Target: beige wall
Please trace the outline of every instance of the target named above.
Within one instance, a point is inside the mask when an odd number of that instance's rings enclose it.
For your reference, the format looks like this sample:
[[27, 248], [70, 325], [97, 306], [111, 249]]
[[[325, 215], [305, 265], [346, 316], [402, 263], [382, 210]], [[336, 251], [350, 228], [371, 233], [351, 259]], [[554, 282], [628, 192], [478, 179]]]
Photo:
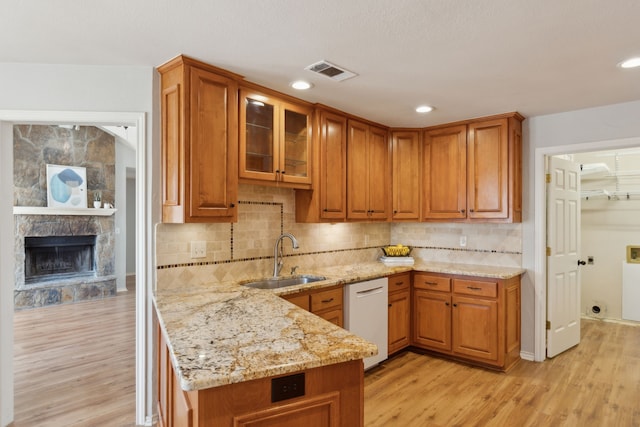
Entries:
[[[294, 252], [289, 241], [285, 240], [286, 259], [282, 274], [289, 274], [292, 266], [299, 265], [298, 273], [318, 267], [376, 261], [382, 254], [379, 248], [390, 243], [414, 246], [413, 256], [427, 260], [492, 265], [521, 266], [521, 224], [496, 224], [366, 223], [304, 224], [295, 222], [295, 190], [261, 186], [241, 185], [239, 192], [239, 209], [238, 222], [233, 224], [158, 224], [156, 230], [157, 286], [164, 289], [183, 286], [187, 283], [204, 283], [212, 281], [241, 280], [271, 276], [273, 271], [273, 248], [275, 240], [282, 231], [292, 233], [299, 242], [300, 248]], [[191, 241], [207, 241], [207, 258], [191, 259]], [[467, 236], [467, 246], [462, 248], [459, 244], [461, 234]]]

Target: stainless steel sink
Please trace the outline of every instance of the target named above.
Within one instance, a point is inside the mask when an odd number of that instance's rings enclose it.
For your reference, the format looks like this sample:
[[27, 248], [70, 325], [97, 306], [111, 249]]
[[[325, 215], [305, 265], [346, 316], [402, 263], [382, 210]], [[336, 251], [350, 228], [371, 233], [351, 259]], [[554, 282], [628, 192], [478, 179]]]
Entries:
[[245, 283], [242, 285], [254, 288], [263, 289], [275, 289], [320, 281], [326, 280], [326, 277], [309, 275], [298, 275], [294, 276], [290, 276], [274, 278], [269, 278], [251, 282]]

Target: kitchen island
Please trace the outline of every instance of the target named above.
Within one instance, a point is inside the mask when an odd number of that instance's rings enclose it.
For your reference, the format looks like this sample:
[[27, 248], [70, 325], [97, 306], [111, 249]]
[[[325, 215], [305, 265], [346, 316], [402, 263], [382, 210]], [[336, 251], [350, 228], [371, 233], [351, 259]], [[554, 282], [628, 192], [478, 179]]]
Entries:
[[156, 292], [155, 302], [159, 333], [159, 390], [158, 409], [161, 425], [242, 426], [256, 425], [265, 426], [328, 425], [361, 426], [363, 422], [363, 358], [378, 353], [375, 345], [281, 299], [269, 292], [247, 288], [233, 283], [220, 283], [188, 289]]

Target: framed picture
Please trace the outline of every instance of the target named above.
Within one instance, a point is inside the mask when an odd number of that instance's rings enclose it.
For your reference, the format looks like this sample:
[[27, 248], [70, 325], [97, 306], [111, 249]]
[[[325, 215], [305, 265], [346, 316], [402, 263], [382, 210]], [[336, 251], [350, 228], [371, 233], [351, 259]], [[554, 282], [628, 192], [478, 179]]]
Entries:
[[64, 166], [60, 165], [46, 164], [47, 180], [47, 207], [54, 207], [79, 208], [87, 208], [87, 197], [86, 168], [82, 167]]

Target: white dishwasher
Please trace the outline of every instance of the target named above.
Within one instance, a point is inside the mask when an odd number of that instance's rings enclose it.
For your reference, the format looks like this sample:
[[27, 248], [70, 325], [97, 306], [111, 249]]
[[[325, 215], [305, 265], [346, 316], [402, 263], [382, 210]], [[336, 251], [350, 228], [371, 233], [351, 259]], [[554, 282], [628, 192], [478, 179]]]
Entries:
[[364, 366], [365, 370], [379, 363], [387, 358], [388, 334], [388, 278], [381, 278], [347, 285], [344, 289], [345, 309], [344, 323], [347, 330], [377, 345], [379, 354], [364, 359]]

